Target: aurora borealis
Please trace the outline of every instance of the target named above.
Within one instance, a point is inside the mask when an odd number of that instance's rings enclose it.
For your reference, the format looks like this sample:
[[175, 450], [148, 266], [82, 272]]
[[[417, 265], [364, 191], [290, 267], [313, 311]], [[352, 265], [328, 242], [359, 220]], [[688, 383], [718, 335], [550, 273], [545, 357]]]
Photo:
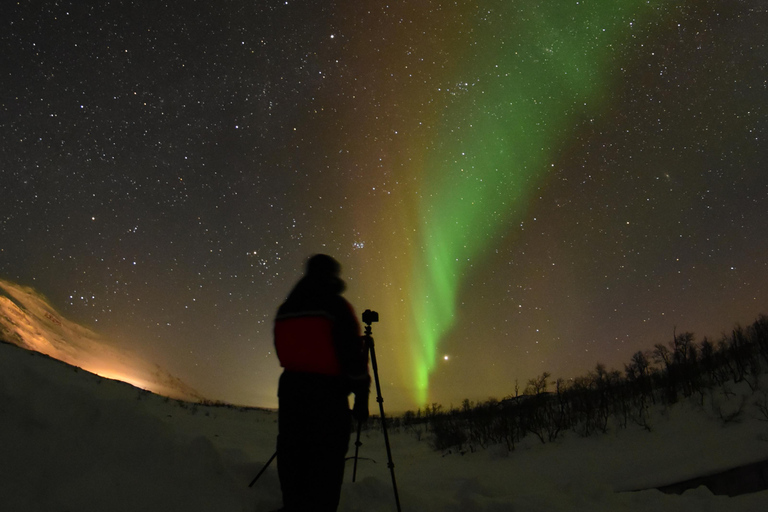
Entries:
[[418, 225], [422, 250], [414, 265], [410, 308], [417, 326], [410, 338], [414, 340], [418, 401], [426, 404], [429, 376], [438, 360], [439, 342], [453, 322], [458, 292], [467, 263], [480, 256], [503, 228], [523, 218], [530, 196], [548, 171], [548, 159], [556, 153], [580, 118], [601, 114], [603, 99], [609, 92], [617, 53], [632, 42], [633, 27], [662, 19], [664, 2], [584, 2], [542, 2], [527, 12], [516, 3], [504, 3], [480, 16], [470, 31], [479, 33], [470, 49], [457, 56], [460, 74], [472, 77], [472, 82], [457, 83], [459, 98], [446, 103], [444, 119], [439, 122], [436, 147], [421, 165], [426, 193], [418, 203]]
[[674, 328], [713, 337], [768, 310], [766, 270], [768, 185], [766, 167], [766, 38], [760, 26], [768, 17], [760, 2], [591, 1], [371, 2], [248, 2], [231, 0], [212, 7], [198, 2], [59, 2], [53, 5], [16, 4], [3, 23], [3, 130], [0, 277], [36, 288], [67, 316], [158, 363], [210, 398], [272, 407], [279, 369], [271, 344], [271, 318], [312, 252], [327, 252], [342, 262], [350, 300], [360, 312], [368, 307], [382, 314], [374, 329], [386, 402], [396, 409], [505, 396], [543, 370], [565, 378], [585, 373], [599, 361], [619, 370], [634, 352], [670, 339]]

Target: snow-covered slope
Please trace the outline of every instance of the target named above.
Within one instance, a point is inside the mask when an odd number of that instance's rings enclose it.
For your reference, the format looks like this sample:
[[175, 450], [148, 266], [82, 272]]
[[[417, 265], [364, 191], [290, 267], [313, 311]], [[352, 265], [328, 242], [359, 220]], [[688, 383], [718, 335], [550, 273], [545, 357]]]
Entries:
[[[206, 406], [167, 399], [120, 382], [105, 379], [16, 346], [0, 342], [0, 511], [152, 512], [159, 511], [272, 511], [281, 505], [275, 466], [270, 467], [253, 488], [246, 487], [275, 449], [276, 413], [270, 411]], [[759, 511], [768, 507], [768, 491], [731, 498], [713, 495], [703, 487], [678, 496], [655, 491], [619, 492], [664, 484], [768, 458], [768, 423], [746, 416], [743, 422], [726, 425], [692, 405], [682, 404], [655, 418], [651, 434], [639, 428], [583, 439], [571, 434], [552, 444], [543, 445], [529, 435], [511, 454], [501, 447], [464, 454], [440, 454], [408, 432], [390, 432], [403, 511], [634, 511]], [[351, 461], [343, 491], [340, 512], [396, 510], [382, 437], [374, 428], [364, 434], [357, 483], [351, 483]]]
[[[236, 477], [239, 465], [244, 465], [249, 470], [258, 465], [259, 453], [237, 445], [246, 442], [264, 445], [264, 453], [269, 452], [274, 439], [276, 414], [263, 411], [208, 407], [164, 398], [124, 383], [103, 378], [37, 353], [3, 343], [0, 347], [0, 415], [0, 509], [4, 511], [150, 511], [243, 510], [244, 488]], [[236, 453], [229, 453], [228, 446], [243, 448]]]
[[198, 401], [202, 398], [199, 393], [155, 364], [150, 363], [124, 350], [120, 350], [111, 345], [98, 334], [64, 317], [41, 295], [33, 289], [0, 279], [0, 337], [18, 346], [39, 352], [106, 377], [122, 380], [167, 396], [189, 400]]

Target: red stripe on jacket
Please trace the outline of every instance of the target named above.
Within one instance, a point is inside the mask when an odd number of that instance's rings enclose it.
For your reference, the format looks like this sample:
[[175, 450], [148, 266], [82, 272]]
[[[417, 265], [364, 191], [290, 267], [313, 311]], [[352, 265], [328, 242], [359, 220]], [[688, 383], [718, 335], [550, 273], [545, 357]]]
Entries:
[[336, 352], [333, 335], [333, 322], [330, 318], [323, 316], [289, 316], [276, 319], [274, 330], [275, 347], [281, 366], [290, 371], [338, 376], [343, 374]]

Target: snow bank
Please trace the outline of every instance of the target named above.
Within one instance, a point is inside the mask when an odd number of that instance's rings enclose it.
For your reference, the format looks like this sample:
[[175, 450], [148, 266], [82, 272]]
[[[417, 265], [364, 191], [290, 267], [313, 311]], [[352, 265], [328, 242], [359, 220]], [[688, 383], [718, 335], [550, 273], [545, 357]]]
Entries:
[[162, 402], [170, 416], [181, 410], [171, 402], [164, 404], [160, 398], [126, 384], [110, 381], [32, 353], [3, 344], [0, 348], [0, 408], [3, 420], [0, 431], [3, 441], [0, 451], [0, 491], [5, 511], [59, 510], [93, 511], [210, 510], [241, 510], [235, 481], [231, 478], [219, 452], [208, 438], [202, 436], [191, 438], [160, 419], [156, 407]]
[[[163, 398], [134, 387], [90, 374], [46, 357], [0, 343], [0, 508], [5, 511], [186, 511], [272, 511], [282, 504], [274, 465], [250, 489], [246, 487], [275, 449], [276, 413], [268, 411], [196, 405]], [[511, 454], [501, 447], [463, 454], [439, 454], [406, 432], [390, 432], [402, 510], [423, 512], [576, 511], [762, 511], [768, 506], [768, 491], [731, 498], [713, 495], [704, 487], [676, 496], [653, 490], [622, 492], [665, 484], [768, 458], [768, 423], [750, 419], [723, 427], [721, 422], [692, 405], [680, 405], [655, 418], [653, 433], [637, 428], [584, 439], [571, 435], [546, 446], [529, 436]], [[342, 495], [341, 512], [395, 511], [395, 505], [383, 438], [376, 430], [363, 433], [357, 483], [351, 483], [351, 461]]]

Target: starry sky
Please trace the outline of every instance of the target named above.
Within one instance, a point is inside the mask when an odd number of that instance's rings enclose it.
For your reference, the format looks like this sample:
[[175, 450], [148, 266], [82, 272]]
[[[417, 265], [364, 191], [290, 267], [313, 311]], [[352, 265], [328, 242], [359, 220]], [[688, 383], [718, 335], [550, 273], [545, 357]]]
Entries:
[[385, 402], [393, 410], [506, 396], [544, 370], [564, 379], [584, 374], [599, 362], [620, 370], [634, 352], [671, 340], [675, 329], [713, 338], [768, 311], [768, 69], [768, 12], [762, 0], [655, 0], [303, 1], [102, 1], [17, 2], [5, 7], [0, 34], [0, 277], [37, 289], [65, 316], [164, 367], [209, 398], [250, 405], [275, 406], [279, 365], [272, 346], [272, 318], [312, 253], [327, 252], [342, 262], [348, 297], [357, 310], [376, 309], [382, 318], [373, 328]]

